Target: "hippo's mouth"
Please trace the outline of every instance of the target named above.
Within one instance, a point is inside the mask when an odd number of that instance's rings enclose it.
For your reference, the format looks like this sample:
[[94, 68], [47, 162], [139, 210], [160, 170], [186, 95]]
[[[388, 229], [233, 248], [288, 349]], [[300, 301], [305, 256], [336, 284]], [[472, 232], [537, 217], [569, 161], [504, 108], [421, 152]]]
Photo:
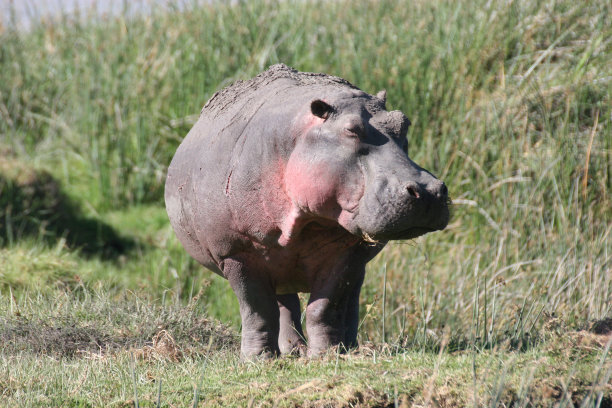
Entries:
[[416, 238], [427, 233], [432, 232], [437, 230], [436, 228], [418, 227], [412, 227], [401, 231], [388, 233], [377, 234], [374, 236], [367, 236], [367, 239], [381, 242], [395, 240], [407, 240]]
[[391, 240], [406, 240], [416, 238], [427, 233], [432, 232], [437, 230], [433, 228], [423, 227], [413, 227], [391, 235]]

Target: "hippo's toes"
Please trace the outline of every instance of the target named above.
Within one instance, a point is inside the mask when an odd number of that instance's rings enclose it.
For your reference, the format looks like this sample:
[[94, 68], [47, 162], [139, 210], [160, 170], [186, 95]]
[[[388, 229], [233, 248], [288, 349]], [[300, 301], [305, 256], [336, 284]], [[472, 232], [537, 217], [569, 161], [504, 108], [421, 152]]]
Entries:
[[306, 356], [307, 347], [305, 342], [301, 339], [294, 341], [288, 341], [284, 342], [279, 340], [279, 345], [280, 351], [282, 355], [302, 356]]
[[280, 351], [276, 343], [276, 340], [273, 333], [268, 333], [260, 331], [259, 332], [247, 330], [246, 332], [243, 328], [241, 347], [241, 352], [242, 358], [246, 360], [267, 359], [278, 357], [280, 355]]

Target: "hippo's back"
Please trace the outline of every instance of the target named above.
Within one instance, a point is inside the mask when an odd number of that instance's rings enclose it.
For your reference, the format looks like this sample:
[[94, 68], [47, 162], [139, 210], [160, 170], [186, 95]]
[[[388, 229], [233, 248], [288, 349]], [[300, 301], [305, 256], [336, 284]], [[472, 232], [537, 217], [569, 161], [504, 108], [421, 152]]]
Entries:
[[292, 88], [303, 87], [311, 88], [334, 87], [341, 89], [358, 89], [345, 79], [320, 73], [300, 72], [283, 64], [277, 64], [253, 78], [248, 80], [239, 80], [215, 93], [203, 107], [201, 116], [215, 118], [225, 113], [226, 115], [244, 108], [251, 102], [259, 97], [266, 99], [273, 98], [272, 103], [282, 104], [286, 101], [274, 97], [288, 87]]

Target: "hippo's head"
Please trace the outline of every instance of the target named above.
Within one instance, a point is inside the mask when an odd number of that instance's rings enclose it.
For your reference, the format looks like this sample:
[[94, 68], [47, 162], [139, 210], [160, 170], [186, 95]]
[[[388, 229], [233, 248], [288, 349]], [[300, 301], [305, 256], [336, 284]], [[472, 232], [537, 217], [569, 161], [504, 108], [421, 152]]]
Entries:
[[357, 89], [312, 100], [294, 125], [295, 145], [287, 164], [285, 176], [286, 192], [293, 203], [303, 213], [318, 218], [335, 221], [348, 231], [367, 240], [383, 241], [414, 238], [431, 231], [444, 229], [449, 221], [448, 193], [445, 184], [430, 173], [417, 165], [408, 156], [406, 135], [410, 122], [401, 111], [386, 111], [385, 106], [385, 94], [383, 90], [374, 97]]

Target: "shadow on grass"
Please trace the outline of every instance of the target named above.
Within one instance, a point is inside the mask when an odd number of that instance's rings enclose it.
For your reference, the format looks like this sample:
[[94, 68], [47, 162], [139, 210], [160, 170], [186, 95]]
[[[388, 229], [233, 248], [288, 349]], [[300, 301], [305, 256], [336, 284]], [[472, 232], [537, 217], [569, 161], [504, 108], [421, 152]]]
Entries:
[[23, 164], [13, 161], [5, 161], [0, 167], [0, 248], [26, 238], [38, 238], [48, 245], [57, 245], [62, 238], [70, 249], [78, 249], [83, 256], [90, 257], [96, 256], [102, 259], [114, 259], [134, 248], [136, 243], [133, 239], [122, 237], [109, 225], [99, 220], [84, 215], [81, 206], [63, 192], [59, 183], [48, 172], [29, 169]]

